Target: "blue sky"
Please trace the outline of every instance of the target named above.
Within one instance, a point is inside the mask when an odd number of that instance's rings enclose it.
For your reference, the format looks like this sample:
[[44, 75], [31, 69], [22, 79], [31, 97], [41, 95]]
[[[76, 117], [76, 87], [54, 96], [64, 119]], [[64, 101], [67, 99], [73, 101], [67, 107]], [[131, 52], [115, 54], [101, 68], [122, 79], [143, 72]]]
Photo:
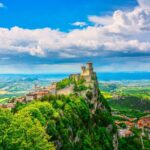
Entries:
[[24, 0], [0, 0], [0, 73], [38, 73], [67, 72], [67, 67], [70, 73], [78, 71], [80, 65], [88, 61], [93, 61], [98, 72], [119, 72], [150, 71], [150, 65], [149, 61], [150, 55], [150, 42], [149, 38], [150, 28], [150, 4], [149, 0], [91, 0]]
[[71, 23], [78, 21], [76, 20], [83, 21], [87, 21], [87, 16], [90, 15], [107, 15], [111, 14], [117, 9], [130, 9], [137, 5], [137, 4], [136, 0], [104, 0], [106, 1], [100, 0], [47, 0], [1, 0], [0, 2], [4, 4], [6, 8], [0, 11], [0, 22], [1, 27], [5, 27], [9, 28], [14, 26], [18, 26], [24, 28], [28, 28], [32, 29], [37, 28], [42, 28], [47, 27], [54, 28], [58, 28], [61, 30], [66, 31], [72, 29]]

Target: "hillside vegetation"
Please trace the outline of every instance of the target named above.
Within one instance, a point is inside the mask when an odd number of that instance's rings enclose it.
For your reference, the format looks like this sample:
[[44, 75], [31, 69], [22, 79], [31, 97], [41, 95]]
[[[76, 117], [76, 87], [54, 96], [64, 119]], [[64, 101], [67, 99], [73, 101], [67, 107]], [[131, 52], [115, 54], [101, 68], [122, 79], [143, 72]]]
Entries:
[[[116, 131], [111, 116], [110, 111], [97, 109], [95, 115], [90, 112], [91, 106], [81, 97], [76, 97], [75, 95], [67, 96], [54, 96], [50, 95], [44, 97], [38, 101], [33, 101], [27, 104], [23, 104], [17, 103], [17, 106], [11, 111], [4, 109], [0, 109], [0, 149], [14, 150], [27, 149], [45, 150], [50, 149], [50, 150], [62, 148], [60, 149], [65, 150], [81, 150], [79, 149], [88, 150], [101, 150], [109, 150], [113, 149], [112, 139], [113, 141], [113, 135]], [[100, 96], [98, 101], [101, 101], [105, 105], [106, 101]], [[112, 125], [113, 130], [109, 130], [107, 126]]]

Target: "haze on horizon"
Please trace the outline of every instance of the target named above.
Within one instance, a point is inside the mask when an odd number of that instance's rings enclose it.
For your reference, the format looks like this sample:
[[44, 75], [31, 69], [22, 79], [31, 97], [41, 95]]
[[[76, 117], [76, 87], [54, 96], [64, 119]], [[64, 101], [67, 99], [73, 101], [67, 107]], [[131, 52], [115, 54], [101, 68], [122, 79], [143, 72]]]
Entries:
[[75, 72], [79, 71], [81, 65], [87, 61], [91, 61], [94, 63], [96, 71], [101, 72], [150, 72], [150, 0], [107, 0], [105, 1], [93, 0], [91, 4], [91, 0], [78, 0], [74, 1], [60, 0], [21, 0], [16, 0], [13, 2], [9, 0], [0, 0], [0, 74], [11, 73], [54, 73]]

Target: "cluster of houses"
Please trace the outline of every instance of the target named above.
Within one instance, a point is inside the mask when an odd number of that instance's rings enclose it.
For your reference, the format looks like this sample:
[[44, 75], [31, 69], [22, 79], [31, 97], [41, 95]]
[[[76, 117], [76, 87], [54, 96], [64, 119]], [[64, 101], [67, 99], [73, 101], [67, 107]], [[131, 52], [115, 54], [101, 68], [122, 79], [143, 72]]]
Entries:
[[0, 104], [0, 108], [7, 108], [11, 109], [14, 108], [17, 102], [24, 103], [30, 102], [30, 101], [42, 98], [43, 97], [46, 95], [51, 94], [56, 95], [56, 90], [57, 92], [56, 87], [56, 83], [52, 83], [50, 86], [44, 87], [36, 87], [34, 91], [29, 93], [24, 96], [16, 98], [12, 98], [9, 102], [10, 103], [4, 104]]
[[139, 128], [145, 128], [150, 129], [150, 117], [143, 117], [139, 119], [137, 123]]
[[[116, 120], [118, 121], [115, 121], [116, 126], [117, 124], [118, 129], [118, 133], [119, 137], [127, 137], [132, 136], [134, 135], [132, 131], [133, 126], [134, 127], [140, 129], [142, 129], [143, 134], [145, 129], [147, 131], [149, 132], [149, 140], [150, 138], [150, 118], [149, 116], [140, 118], [138, 121], [137, 118], [129, 118], [126, 116], [120, 116], [119, 114], [119, 118], [120, 117], [125, 120], [120, 121]], [[121, 127], [122, 123], [123, 124], [127, 127], [123, 128]]]
[[[115, 121], [115, 123], [118, 127], [118, 133], [119, 137], [126, 137], [133, 136], [133, 131], [132, 133], [131, 128], [135, 126], [135, 124], [136, 123], [132, 122], [136, 120], [136, 118], [129, 118], [125, 116], [122, 116], [122, 119], [126, 119], [123, 121]], [[120, 127], [123, 123], [125, 126], [125, 128]]]
[[119, 129], [119, 133], [118, 131], [119, 137], [128, 137], [134, 135], [132, 131], [128, 129]]
[[51, 94], [56, 95], [56, 83], [52, 83], [51, 85], [43, 88], [37, 88], [36, 90], [36, 87], [34, 92], [32, 92], [28, 93], [25, 97], [25, 101], [28, 102], [32, 101], [33, 100], [39, 99], [46, 95]]
[[6, 104], [0, 104], [0, 108], [6, 108], [11, 109], [15, 107], [15, 103], [8, 103]]

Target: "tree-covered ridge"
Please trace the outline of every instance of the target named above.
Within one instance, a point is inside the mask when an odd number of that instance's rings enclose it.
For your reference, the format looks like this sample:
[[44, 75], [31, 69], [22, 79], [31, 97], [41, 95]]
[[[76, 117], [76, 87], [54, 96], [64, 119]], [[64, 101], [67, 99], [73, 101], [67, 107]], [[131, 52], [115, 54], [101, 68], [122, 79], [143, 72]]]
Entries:
[[[78, 97], [74, 95], [66, 96], [55, 96], [49, 95], [42, 98], [41, 100], [32, 102], [27, 104], [19, 104], [10, 112], [9, 110], [1, 109], [0, 112], [0, 132], [2, 133], [0, 137], [0, 146], [2, 150], [5, 149], [11, 150], [16, 149], [16, 150], [25, 149], [39, 149], [44, 150], [50, 149], [50, 150], [58, 148], [63, 150], [74, 149], [78, 150], [82, 149], [84, 150], [91, 149], [96, 150], [103, 149], [101, 150], [109, 149], [113, 149], [112, 139], [115, 132], [115, 127], [112, 120], [110, 112], [107, 109], [103, 110], [97, 109], [96, 113], [92, 114], [91, 111], [90, 104], [85, 101], [82, 97]], [[108, 129], [111, 124], [113, 130]], [[99, 97], [98, 101], [101, 101], [101, 98]]]
[[71, 85], [74, 85], [74, 91], [77, 92], [83, 91], [88, 89], [89, 87], [88, 88], [85, 84], [86, 81], [82, 78], [81, 79], [77, 81], [71, 78], [66, 78], [56, 83], [56, 86], [57, 90], [65, 88]]
[[68, 79], [70, 78], [66, 78], [56, 83], [56, 86], [57, 90], [62, 89], [74, 83], [74, 80]]

